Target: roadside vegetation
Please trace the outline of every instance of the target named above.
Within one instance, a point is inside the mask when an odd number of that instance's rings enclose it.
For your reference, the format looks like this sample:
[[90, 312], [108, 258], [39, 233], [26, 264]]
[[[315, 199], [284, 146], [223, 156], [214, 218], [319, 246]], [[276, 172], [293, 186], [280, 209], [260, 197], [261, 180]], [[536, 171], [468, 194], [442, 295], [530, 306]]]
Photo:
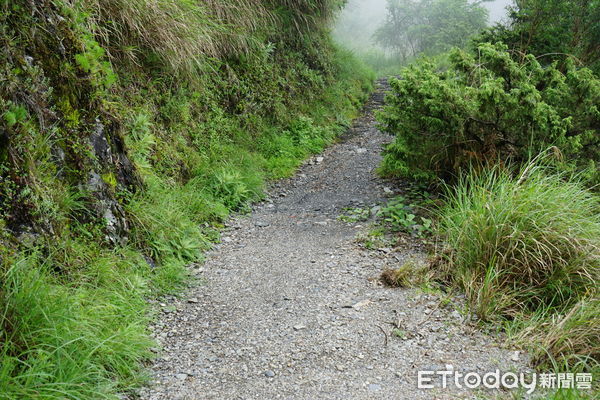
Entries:
[[337, 1], [271, 1], [237, 0], [198, 2], [181, 1], [59, 0], [29, 2], [0, 0], [0, 171], [0, 399], [50, 399], [115, 398], [144, 382], [142, 363], [152, 357], [148, 326], [152, 315], [147, 300], [168, 293], [175, 293], [190, 280], [187, 266], [202, 260], [202, 253], [218, 240], [221, 223], [231, 212], [244, 211], [249, 203], [262, 197], [265, 180], [291, 175], [305, 157], [321, 150], [347, 126], [371, 88], [372, 74], [347, 52], [336, 47], [328, 36], [328, 23], [339, 7]]
[[[247, 211], [249, 203], [261, 199], [266, 181], [292, 175], [302, 160], [329, 145], [348, 125], [372, 88], [374, 74], [350, 52], [334, 45], [328, 27], [344, 2], [332, 0], [230, 0], [216, 1], [82, 0], [0, 1], [0, 337], [0, 399], [116, 399], [133, 392], [145, 379], [143, 365], [154, 353], [147, 326], [153, 317], [149, 300], [177, 291], [190, 282], [189, 266], [200, 262], [230, 213]], [[440, 244], [435, 262], [429, 268], [408, 264], [384, 277], [391, 286], [435, 281], [465, 293], [472, 313], [484, 324], [504, 330], [511, 342], [529, 351], [539, 368], [600, 373], [600, 201], [597, 193], [600, 182], [600, 3], [596, 1], [516, 1], [507, 24], [485, 28], [487, 14], [479, 2], [463, 0], [388, 1], [386, 21], [372, 31], [379, 47], [365, 54], [379, 74], [397, 75], [379, 118], [381, 128], [397, 137], [387, 150], [380, 172], [387, 177], [415, 180], [442, 194], [435, 218], [410, 197], [396, 199], [376, 210], [350, 209], [341, 219], [353, 223], [378, 215], [386, 229], [421, 238], [437, 235]], [[385, 233], [381, 227], [365, 240], [376, 243]]]
[[[599, 2], [560, 1], [544, 2], [516, 2], [510, 11], [507, 24], [479, 30], [469, 41], [429, 45], [414, 54], [436, 56], [421, 59], [396, 70], [386, 102], [378, 117], [382, 129], [396, 136], [394, 142], [387, 147], [380, 171], [383, 176], [413, 180], [439, 193], [440, 203], [430, 209], [435, 216], [432, 228], [438, 239], [436, 256], [428, 271], [407, 266], [382, 274], [385, 282], [395, 287], [421, 281], [410, 275], [427, 276], [447, 288], [465, 292], [470, 313], [489, 328], [504, 330], [510, 343], [529, 351], [540, 370], [600, 373], [599, 299], [600, 267], [600, 164], [600, 80], [597, 73], [600, 44], [597, 28]], [[557, 391], [553, 398], [591, 398], [598, 394], [594, 392]], [[410, 10], [389, 16], [383, 35], [391, 21], [412, 15]], [[400, 49], [397, 56], [410, 61], [405, 49]], [[458, 46], [445, 53], [444, 45]], [[388, 27], [394, 33], [402, 29]]]
[[471, 164], [523, 163], [549, 148], [556, 152], [556, 167], [564, 171], [577, 172], [592, 185], [600, 182], [598, 130], [600, 95], [600, 80], [590, 69], [577, 67], [568, 59], [562, 64], [542, 65], [533, 54], [515, 60], [504, 43], [481, 43], [471, 52], [455, 49], [449, 55], [450, 66], [446, 71], [440, 72], [433, 63], [426, 61], [416, 63], [403, 70], [401, 79], [392, 79], [392, 94], [387, 98], [386, 107], [380, 118], [385, 130], [396, 134], [395, 142], [386, 151], [382, 171], [385, 175], [414, 178], [431, 181], [439, 178], [450, 180]]
[[528, 341], [536, 362], [571, 366], [588, 361], [590, 367], [596, 367], [600, 356], [598, 338], [598, 283], [600, 276], [600, 200], [579, 181], [550, 171], [544, 166], [531, 163], [516, 171], [498, 166], [466, 174], [452, 187], [447, 188], [446, 205], [441, 209], [438, 229], [445, 242], [445, 254], [436, 267], [443, 280], [458, 287], [466, 293], [472, 312], [483, 321], [508, 322], [513, 325], [523, 325], [515, 332], [518, 341]]

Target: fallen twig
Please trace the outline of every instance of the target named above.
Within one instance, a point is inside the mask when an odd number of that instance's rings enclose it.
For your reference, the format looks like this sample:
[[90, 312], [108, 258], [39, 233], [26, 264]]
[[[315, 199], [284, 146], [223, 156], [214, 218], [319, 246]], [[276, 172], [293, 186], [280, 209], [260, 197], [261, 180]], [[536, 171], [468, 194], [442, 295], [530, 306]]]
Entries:
[[379, 325], [376, 326], [381, 330], [384, 335], [384, 346], [387, 347], [388, 345], [388, 336], [385, 330]]

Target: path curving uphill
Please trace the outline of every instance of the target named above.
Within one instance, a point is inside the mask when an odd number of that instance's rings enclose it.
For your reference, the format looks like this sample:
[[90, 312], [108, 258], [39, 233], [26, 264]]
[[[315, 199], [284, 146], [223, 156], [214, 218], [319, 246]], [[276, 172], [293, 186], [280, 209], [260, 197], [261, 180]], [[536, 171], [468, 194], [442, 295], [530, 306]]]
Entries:
[[416, 245], [403, 250], [366, 251], [355, 244], [355, 237], [368, 228], [363, 224], [348, 224], [337, 219], [346, 207], [373, 206], [385, 201], [390, 186], [373, 172], [380, 162], [382, 146], [392, 139], [375, 128], [373, 111], [381, 105], [385, 86], [383, 82], [365, 108], [364, 114], [338, 143], [305, 164], [294, 178], [273, 185], [269, 200], [256, 206], [251, 214], [232, 220], [223, 235], [223, 242], [208, 254], [207, 261], [199, 271], [205, 283], [191, 290], [187, 297], [167, 306], [153, 330], [163, 350], [153, 366], [152, 387], [143, 391], [142, 398], [149, 400], [252, 399], [268, 400], [273, 399], [440, 399], [476, 397], [477, 392], [439, 389], [423, 390], [417, 389], [417, 370], [444, 370], [448, 364], [463, 370], [491, 371], [520, 368], [525, 362], [512, 351], [502, 349], [495, 338], [484, 335], [463, 321], [461, 314], [440, 305], [438, 296], [413, 289], [394, 289], [383, 287], [377, 278], [386, 266], [397, 266], [403, 261], [423, 256]]

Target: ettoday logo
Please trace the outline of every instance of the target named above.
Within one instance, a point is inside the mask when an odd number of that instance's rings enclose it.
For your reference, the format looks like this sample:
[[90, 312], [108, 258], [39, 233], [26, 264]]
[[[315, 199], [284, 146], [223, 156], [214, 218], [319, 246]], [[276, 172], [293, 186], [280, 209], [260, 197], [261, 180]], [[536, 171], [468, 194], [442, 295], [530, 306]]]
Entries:
[[498, 369], [486, 373], [472, 372], [462, 372], [457, 370], [451, 365], [446, 365], [446, 370], [430, 371], [418, 371], [418, 389], [447, 388], [451, 386], [460, 389], [477, 389], [484, 388], [493, 390], [508, 389], [525, 389], [529, 395], [538, 389], [569, 389], [592, 390], [593, 376], [589, 373], [526, 373], [502, 372]]

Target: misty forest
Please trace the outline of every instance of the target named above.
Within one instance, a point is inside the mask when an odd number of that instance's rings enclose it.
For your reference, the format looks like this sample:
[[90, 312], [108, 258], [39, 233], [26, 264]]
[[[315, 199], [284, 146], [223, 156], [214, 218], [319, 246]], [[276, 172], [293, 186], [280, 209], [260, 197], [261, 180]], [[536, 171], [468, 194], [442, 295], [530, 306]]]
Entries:
[[165, 400], [228, 399], [598, 399], [600, 391], [600, 0], [0, 0], [0, 400], [122, 399]]

